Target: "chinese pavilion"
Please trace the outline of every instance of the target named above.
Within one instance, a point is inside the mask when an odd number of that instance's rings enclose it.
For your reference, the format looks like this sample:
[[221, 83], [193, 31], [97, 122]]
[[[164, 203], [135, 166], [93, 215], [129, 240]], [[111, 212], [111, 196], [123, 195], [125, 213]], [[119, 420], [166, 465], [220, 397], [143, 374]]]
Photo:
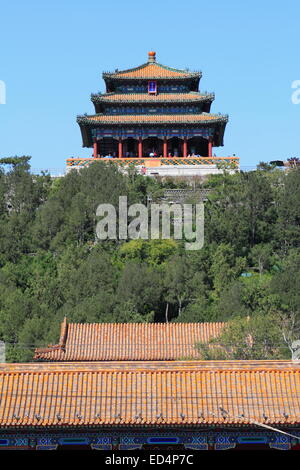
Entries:
[[[156, 53], [151, 51], [145, 64], [134, 68], [110, 73], [103, 73], [106, 89], [105, 93], [92, 94], [91, 98], [97, 114], [78, 116], [77, 120], [81, 130], [83, 146], [93, 148], [93, 159], [68, 159], [66, 164], [70, 167], [84, 166], [95, 159], [109, 157], [122, 164], [129, 163], [154, 167], [178, 165], [201, 166], [214, 165], [221, 162], [233, 165], [232, 168], [238, 166], [238, 157], [213, 157], [213, 147], [223, 146], [224, 131], [229, 116], [209, 113], [214, 97], [214, 93], [203, 93], [198, 90], [202, 73], [172, 68], [156, 62]], [[154, 160], [150, 165], [148, 160]]]

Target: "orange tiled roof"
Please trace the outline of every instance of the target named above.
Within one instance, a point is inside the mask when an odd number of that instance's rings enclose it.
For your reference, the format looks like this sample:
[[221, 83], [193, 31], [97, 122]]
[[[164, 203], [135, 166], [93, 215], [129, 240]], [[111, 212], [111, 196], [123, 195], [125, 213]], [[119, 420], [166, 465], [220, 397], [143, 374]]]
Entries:
[[195, 76], [199, 77], [201, 73], [197, 72], [190, 72], [165, 66], [161, 64], [154, 62], [148, 62], [140, 66], [134, 68], [121, 71], [118, 71], [114, 73], [104, 73], [103, 76], [104, 78], [108, 77], [121, 79], [124, 78], [129, 79], [133, 78], [136, 79], [147, 78], [151, 79], [162, 78], [189, 78]]
[[106, 370], [149, 371], [182, 370], [180, 371], [193, 370], [213, 370], [224, 371], [228, 370], [233, 371], [269, 371], [280, 372], [294, 370], [300, 368], [300, 361], [274, 360], [203, 360], [194, 359], [190, 360], [154, 361], [145, 360], [143, 361], [93, 361], [41, 362], [19, 363], [0, 363], [0, 372], [9, 372], [13, 373], [17, 372], [41, 372], [45, 371], [49, 372], [78, 370], [88, 372], [94, 372]]
[[93, 95], [93, 98], [100, 101], [111, 102], [121, 102], [123, 101], [139, 103], [140, 102], [150, 102], [155, 104], [157, 102], [169, 102], [192, 101], [199, 101], [212, 100], [214, 96], [213, 94], [201, 94], [197, 92], [192, 92], [188, 93], [160, 93], [156, 95], [152, 94], [142, 93], [111, 93], [105, 94]]
[[165, 115], [157, 114], [151, 115], [147, 114], [135, 115], [105, 115], [81, 116], [78, 118], [78, 122], [96, 122], [106, 124], [130, 123], [131, 124], [156, 123], [160, 124], [169, 123], [179, 123], [177, 124], [194, 123], [221, 122], [227, 122], [227, 116], [210, 114], [203, 113], [201, 114], [175, 114]]
[[147, 363], [139, 364], [134, 370], [129, 363], [117, 363], [118, 367], [104, 368], [100, 363], [30, 364], [0, 364], [0, 427], [41, 427], [98, 426], [146, 425], [154, 426], [175, 425], [179, 426], [194, 425], [247, 425], [256, 423], [286, 425], [300, 425], [300, 364], [287, 361], [263, 361], [262, 367], [258, 362], [236, 361], [236, 367], [231, 367], [227, 361], [221, 362], [201, 362], [194, 361], [192, 367], [184, 363], [157, 363], [155, 370], [149, 369]]
[[221, 322], [212, 323], [131, 323], [123, 324], [119, 323], [69, 324], [65, 320], [62, 324], [61, 331], [61, 337], [59, 345], [36, 349], [34, 358], [39, 360], [58, 361], [85, 361], [148, 360], [169, 360], [200, 357], [194, 345], [198, 342], [206, 342], [210, 339], [218, 336], [225, 324]]

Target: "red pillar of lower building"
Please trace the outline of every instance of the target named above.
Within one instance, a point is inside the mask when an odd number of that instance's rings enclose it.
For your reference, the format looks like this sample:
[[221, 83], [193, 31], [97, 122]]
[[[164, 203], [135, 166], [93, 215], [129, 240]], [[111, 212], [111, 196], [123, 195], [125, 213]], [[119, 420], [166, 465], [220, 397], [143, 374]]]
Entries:
[[123, 154], [123, 143], [121, 138], [120, 137], [118, 144], [118, 158], [122, 158]]
[[167, 158], [168, 156], [168, 142], [166, 136], [163, 141], [163, 158]]
[[186, 158], [187, 156], [187, 139], [188, 138], [184, 137], [183, 144], [183, 157]]
[[208, 141], [208, 157], [212, 157], [212, 149], [213, 145], [212, 143], [212, 139], [210, 138]]
[[141, 158], [143, 157], [143, 151], [142, 138], [139, 138], [138, 145], [138, 157]]
[[98, 154], [98, 144], [96, 139], [93, 144], [93, 157], [96, 158], [97, 158]]

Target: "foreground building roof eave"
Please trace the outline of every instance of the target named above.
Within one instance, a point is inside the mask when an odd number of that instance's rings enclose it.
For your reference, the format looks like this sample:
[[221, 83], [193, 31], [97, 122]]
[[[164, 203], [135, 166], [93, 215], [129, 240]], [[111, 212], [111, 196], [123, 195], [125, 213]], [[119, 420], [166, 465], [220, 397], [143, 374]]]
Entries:
[[215, 93], [210, 93], [191, 92], [187, 93], [163, 93], [156, 95], [151, 95], [144, 93], [128, 93], [124, 94], [118, 93], [107, 93], [103, 94], [99, 93], [91, 94], [91, 101], [94, 103], [113, 103], [117, 105], [125, 103], [154, 103], [152, 104], [161, 103], [168, 103], [185, 102], [189, 103], [198, 102], [212, 102], [215, 98]]
[[[139, 427], [202, 427], [212, 426], [216, 427], [255, 426], [256, 422], [283, 427], [299, 426], [300, 422], [299, 399], [296, 392], [300, 387], [300, 362], [286, 361], [188, 361], [156, 362], [155, 367], [148, 361], [133, 363], [126, 362], [104, 363], [58, 363], [0, 364], [0, 388], [1, 392], [0, 413], [0, 429], [17, 429], [46, 427], [55, 428], [111, 426], [115, 428], [124, 426]], [[81, 389], [85, 393], [78, 393]]]

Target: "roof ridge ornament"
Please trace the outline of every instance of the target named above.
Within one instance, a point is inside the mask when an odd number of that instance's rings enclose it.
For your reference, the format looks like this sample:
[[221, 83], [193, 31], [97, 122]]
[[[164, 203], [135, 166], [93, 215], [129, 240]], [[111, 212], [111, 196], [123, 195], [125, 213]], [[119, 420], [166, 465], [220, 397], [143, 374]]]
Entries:
[[64, 317], [64, 319], [61, 325], [61, 332], [60, 336], [59, 345], [63, 351], [65, 349], [66, 341], [67, 340], [68, 328], [67, 317]]
[[156, 62], [156, 52], [152, 51], [149, 51], [148, 56], [148, 62], [152, 62], [150, 63]]

